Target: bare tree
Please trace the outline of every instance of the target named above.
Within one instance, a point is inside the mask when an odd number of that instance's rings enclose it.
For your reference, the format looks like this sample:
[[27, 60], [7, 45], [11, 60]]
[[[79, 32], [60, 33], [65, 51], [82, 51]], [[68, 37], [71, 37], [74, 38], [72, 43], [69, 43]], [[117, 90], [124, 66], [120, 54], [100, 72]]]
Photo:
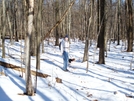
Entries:
[[2, 58], [5, 58], [5, 39], [6, 25], [6, 5], [5, 0], [2, 0], [3, 10], [2, 24], [3, 24], [2, 38]]
[[[94, 1], [95, 0], [92, 0], [90, 4], [87, 3], [87, 0], [84, 2], [86, 3], [85, 6], [85, 18], [86, 22], [87, 22], [85, 26], [86, 28], [85, 27], [86, 31], [85, 29], [86, 39], [84, 53], [83, 62], [88, 61], [88, 56], [89, 42], [89, 31], [91, 31], [91, 27], [90, 29], [93, 18], [92, 20], [93, 12], [93, 10], [92, 12], [94, 5], [93, 7]], [[90, 5], [91, 5], [91, 6], [90, 7]], [[87, 14], [87, 12], [88, 12], [88, 13]], [[90, 12], [92, 13], [89, 13]]]
[[31, 67], [30, 62], [31, 64], [30, 51], [30, 47], [31, 43], [30, 43], [33, 26], [33, 22], [34, 10], [34, 0], [25, 0], [27, 1], [28, 9], [28, 30], [26, 36], [26, 76], [27, 74], [26, 79], [26, 94], [29, 95], [33, 95], [34, 91], [33, 90], [32, 82], [31, 73]]
[[[37, 37], [36, 35], [37, 39], [37, 49], [36, 53], [37, 51], [36, 56], [36, 74], [38, 69], [39, 71], [40, 69], [40, 51], [41, 37], [41, 33], [42, 29], [41, 31], [42, 27], [42, 10], [43, 0], [39, 0], [38, 3], [38, 10], [37, 23], [37, 31], [38, 29], [37, 33]], [[36, 75], [35, 88], [34, 92], [36, 93], [37, 83], [37, 73]]]
[[132, 0], [126, 0], [125, 2], [126, 6], [126, 10], [125, 8], [126, 14], [126, 21], [127, 35], [127, 39], [128, 43], [127, 48], [127, 52], [132, 52], [133, 50], [133, 14], [132, 10], [133, 12], [132, 5]]
[[105, 0], [100, 0], [100, 23], [101, 21], [100, 32], [98, 37], [99, 49], [100, 49], [99, 52], [99, 59], [98, 63], [101, 64], [105, 64]]
[[[94, 4], [94, 0], [91, 0], [90, 5], [91, 5], [90, 7], [88, 3], [87, 2], [88, 6], [88, 10], [92, 13], [88, 14], [90, 13], [85, 14], [87, 22], [86, 27], [85, 25], [86, 29], [86, 32], [85, 30], [86, 34], [86, 40], [85, 45], [84, 54], [83, 61], [87, 61], [87, 70], [88, 72], [89, 63], [88, 65], [89, 61], [89, 56], [88, 51], [89, 53], [88, 49], [89, 51], [89, 31], [91, 31], [91, 25], [93, 18], [92, 20], [93, 16], [93, 12]], [[85, 12], [87, 12], [86, 5], [85, 7]]]
[[14, 17], [14, 21], [13, 25], [14, 29], [13, 29], [15, 37], [15, 41], [18, 41], [18, 35], [17, 31], [18, 33], [17, 28], [17, 0], [12, 1], [14, 2], [14, 10], [13, 8], [14, 14], [13, 12], [14, 16], [13, 19]]
[[36, 34], [37, 42], [37, 50], [36, 53], [37, 51], [36, 56], [36, 68], [39, 69], [40, 69], [40, 50], [41, 38], [42, 24], [42, 12], [43, 0], [39, 0], [38, 3], [38, 12], [37, 16], [38, 14], [37, 19], [37, 36]]
[[8, 4], [7, 15], [8, 27], [9, 27], [10, 39], [11, 44], [13, 44], [13, 39], [12, 26], [11, 20], [10, 7], [11, 3], [9, 1]]
[[121, 0], [118, 0], [118, 17], [117, 15], [118, 19], [118, 23], [117, 21], [118, 25], [118, 30], [117, 41], [117, 45], [120, 45], [120, 40], [121, 28], [121, 21], [120, 23], [121, 19]]
[[[67, 33], [69, 36], [69, 41], [70, 43], [70, 39], [71, 29], [71, 9], [69, 9], [68, 16], [68, 33]], [[68, 7], [71, 2], [71, 0], [68, 0]]]
[[[55, 3], [55, 21], [58, 22], [59, 20], [59, 0], [56, 0]], [[55, 33], [56, 36], [54, 37], [56, 37], [55, 46], [58, 46], [59, 44], [59, 26], [57, 26], [55, 30], [56, 30]]]

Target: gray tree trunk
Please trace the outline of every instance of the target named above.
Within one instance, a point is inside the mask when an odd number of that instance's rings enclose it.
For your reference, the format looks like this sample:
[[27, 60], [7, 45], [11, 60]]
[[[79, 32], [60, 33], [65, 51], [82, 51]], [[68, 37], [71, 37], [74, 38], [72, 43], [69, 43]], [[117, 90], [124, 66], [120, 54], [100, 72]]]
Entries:
[[[9, 11], [7, 11], [7, 18], [9, 30], [10, 36], [10, 41], [12, 45], [13, 43], [13, 39], [12, 26], [10, 16]], [[8, 4], [9, 8], [10, 6], [10, 1]]]
[[[70, 39], [71, 29], [71, 9], [69, 9], [68, 16], [68, 33], [67, 33], [69, 36], [69, 41], [70, 43]], [[71, 1], [72, 0], [68, 0], [68, 7], [70, 5]]]
[[84, 17], [85, 15], [85, 22], [84, 20], [85, 24], [85, 29], [86, 39], [84, 53], [83, 62], [87, 61], [88, 59], [88, 55], [89, 41], [89, 30], [88, 32], [89, 28], [89, 25], [88, 27], [89, 23], [90, 15], [88, 14], [87, 13], [89, 9], [89, 6], [88, 8], [86, 0], [85, 1], [85, 9], [84, 13], [85, 11]]
[[14, 24], [13, 22], [14, 26], [14, 29], [15, 41], [20, 41], [18, 39], [17, 26], [17, 0], [14, 0]]
[[31, 67], [30, 63], [31, 65], [30, 51], [30, 47], [31, 43], [30, 43], [33, 26], [33, 22], [34, 10], [34, 0], [27, 0], [28, 8], [28, 30], [26, 36], [26, 74], [27, 74], [26, 78], [27, 76], [26, 81], [26, 94], [30, 96], [32, 96], [34, 92], [33, 89], [32, 83], [31, 72]]
[[3, 9], [3, 15], [2, 19], [3, 25], [2, 38], [2, 58], [5, 58], [5, 38], [6, 24], [6, 7], [5, 0], [2, 1]]
[[[56, 0], [55, 3], [55, 8], [56, 6], [55, 11], [55, 18], [56, 24], [59, 20], [59, 0]], [[55, 36], [56, 34], [55, 38], [56, 36], [55, 46], [58, 46], [59, 44], [59, 26], [57, 26], [56, 29], [56, 33]]]
[[120, 35], [121, 31], [119, 30], [121, 30], [121, 26], [120, 22], [121, 18], [121, 0], [118, 0], [118, 30], [117, 41], [117, 45], [120, 45]]
[[127, 25], [126, 23], [127, 27], [126, 25], [127, 31], [127, 44], [128, 42], [127, 48], [127, 52], [132, 52], [133, 50], [133, 11], [132, 4], [132, 0], [126, 0], [126, 16], [127, 14], [126, 19], [126, 21]]
[[90, 13], [86, 14], [86, 17], [87, 23], [85, 27], [86, 27], [85, 33], [86, 31], [86, 39], [84, 53], [83, 62], [86, 61], [87, 61], [87, 70], [86, 70], [88, 73], [89, 63], [89, 56], [88, 52], [89, 48], [89, 31], [91, 31], [91, 25], [93, 18], [92, 20], [93, 16], [93, 12], [94, 4], [94, 0], [91, 1], [91, 5], [92, 6], [88, 7], [88, 10], [85, 6], [85, 12], [88, 12], [86, 10], [90, 11], [92, 13], [88, 14]]

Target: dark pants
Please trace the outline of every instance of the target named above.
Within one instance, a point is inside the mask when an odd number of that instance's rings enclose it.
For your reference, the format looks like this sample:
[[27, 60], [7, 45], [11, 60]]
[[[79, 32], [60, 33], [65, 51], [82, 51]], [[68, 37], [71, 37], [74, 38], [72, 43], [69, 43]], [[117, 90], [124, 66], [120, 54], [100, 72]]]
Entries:
[[63, 54], [63, 69], [66, 70], [67, 70], [68, 64], [68, 52], [64, 51]]

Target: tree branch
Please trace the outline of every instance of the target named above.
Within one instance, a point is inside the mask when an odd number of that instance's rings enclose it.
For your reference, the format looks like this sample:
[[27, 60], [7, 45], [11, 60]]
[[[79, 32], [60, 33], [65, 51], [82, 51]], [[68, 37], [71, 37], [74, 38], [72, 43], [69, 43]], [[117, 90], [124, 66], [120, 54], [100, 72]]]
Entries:
[[60, 20], [58, 21], [57, 22], [48, 32], [45, 36], [44, 39], [48, 37], [53, 31], [63, 20], [67, 14], [69, 10], [73, 5], [75, 2], [75, 0], [71, 2], [68, 8], [64, 13]]

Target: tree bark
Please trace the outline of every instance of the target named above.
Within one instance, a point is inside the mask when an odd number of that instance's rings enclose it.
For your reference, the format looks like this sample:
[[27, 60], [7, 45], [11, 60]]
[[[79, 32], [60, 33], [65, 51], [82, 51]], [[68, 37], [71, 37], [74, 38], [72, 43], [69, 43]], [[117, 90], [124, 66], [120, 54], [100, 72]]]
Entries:
[[[100, 29], [101, 25], [100, 18], [100, 0], [97, 0], [97, 31], [98, 37], [100, 34]], [[100, 46], [100, 42], [99, 44], [100, 40], [100, 38], [99, 36], [98, 38], [97, 42], [98, 40], [97, 47], [98, 49]]]
[[121, 17], [121, 0], [118, 0], [118, 30], [117, 41], [117, 45], [120, 45], [120, 36], [121, 30], [120, 32], [121, 28], [121, 23], [120, 25], [121, 21], [120, 23]]
[[132, 0], [126, 0], [126, 10], [127, 14], [126, 12], [127, 18], [126, 16], [127, 28], [126, 26], [127, 30], [127, 39], [128, 43], [127, 48], [127, 52], [132, 52], [133, 50], [133, 14], [132, 9], [133, 11], [132, 6]]
[[[41, 31], [42, 27], [42, 10], [43, 0], [39, 0], [38, 3], [38, 10], [37, 23], [37, 34], [36, 39], [37, 37], [36, 43], [37, 41], [37, 48], [36, 53], [37, 51], [36, 56], [36, 73], [38, 69], [39, 71], [40, 69], [40, 51], [41, 37], [41, 33], [42, 29]], [[37, 84], [37, 76], [36, 74], [35, 87], [34, 91], [36, 94]]]
[[42, 24], [42, 10], [43, 0], [39, 0], [38, 5], [39, 3], [38, 7], [38, 11], [37, 22], [37, 37], [36, 35], [37, 39], [37, 44], [36, 57], [36, 67], [39, 71], [40, 69], [40, 50], [41, 38]]
[[[71, 9], [69, 9], [68, 16], [68, 33], [67, 33], [69, 37], [69, 41], [71, 44], [70, 40], [71, 28]], [[68, 0], [68, 7], [71, 2], [71, 0]]]
[[[55, 3], [55, 8], [56, 6], [55, 11], [55, 19], [57, 23], [59, 19], [59, 0], [56, 0]], [[57, 26], [55, 30], [56, 30], [55, 33], [56, 31], [55, 36], [56, 34], [55, 38], [56, 36], [55, 46], [58, 46], [59, 44], [59, 26]]]
[[5, 0], [2, 1], [3, 9], [3, 18], [2, 16], [3, 25], [2, 38], [2, 58], [5, 58], [5, 38], [6, 24], [6, 7]]
[[34, 0], [27, 0], [28, 8], [28, 30], [26, 36], [26, 76], [27, 74], [26, 83], [26, 94], [30, 96], [32, 96], [34, 92], [33, 91], [32, 81], [31, 74], [31, 68], [30, 63], [31, 65], [30, 51], [30, 47], [31, 43], [30, 43], [33, 26], [33, 22], [34, 10]]
[[18, 39], [17, 26], [17, 0], [14, 0], [14, 29], [15, 41], [19, 42], [17, 41], [20, 41]]
[[[9, 30], [10, 36], [10, 41], [12, 45], [13, 43], [13, 37], [12, 28], [11, 21], [9, 13], [9, 9], [7, 12], [7, 18]], [[8, 7], [10, 4], [11, 3], [8, 3]]]
[[98, 37], [100, 37], [98, 39], [100, 40], [98, 41], [100, 50], [99, 51], [99, 62], [97, 63], [101, 64], [105, 64], [105, 0], [100, 0], [100, 20], [101, 22], [100, 33]]

